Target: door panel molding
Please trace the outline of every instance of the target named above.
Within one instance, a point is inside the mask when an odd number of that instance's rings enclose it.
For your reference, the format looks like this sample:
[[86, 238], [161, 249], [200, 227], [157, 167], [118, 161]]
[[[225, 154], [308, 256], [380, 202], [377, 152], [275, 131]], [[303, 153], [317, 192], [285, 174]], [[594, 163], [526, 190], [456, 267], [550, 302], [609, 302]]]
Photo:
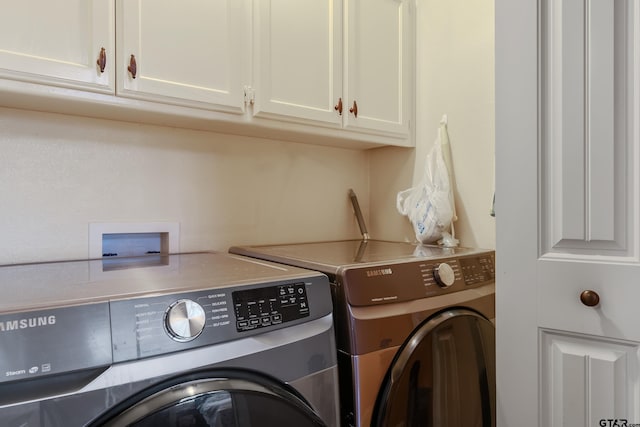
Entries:
[[640, 381], [637, 370], [640, 365], [640, 343], [613, 340], [542, 329], [540, 333], [541, 351], [541, 402], [543, 418], [541, 424], [549, 427], [573, 425], [598, 426], [601, 419], [627, 419], [630, 424], [640, 420]]
[[638, 143], [638, 108], [634, 102], [638, 70], [633, 58], [633, 50], [638, 44], [638, 7], [630, 0], [612, 2], [607, 0], [540, 0], [539, 37], [540, 170], [540, 239], [541, 255], [568, 254], [590, 256], [632, 257], [637, 255], [637, 241], [633, 232], [637, 227], [638, 209], [633, 190], [637, 183], [638, 161], [634, 159]]

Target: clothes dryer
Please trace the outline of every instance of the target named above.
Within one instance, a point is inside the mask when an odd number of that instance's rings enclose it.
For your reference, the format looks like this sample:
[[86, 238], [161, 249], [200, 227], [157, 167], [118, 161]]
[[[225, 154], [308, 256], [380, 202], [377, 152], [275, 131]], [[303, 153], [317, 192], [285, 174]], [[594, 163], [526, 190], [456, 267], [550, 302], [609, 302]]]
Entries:
[[337, 368], [330, 293], [327, 277], [320, 273], [227, 254], [202, 253], [125, 259], [62, 262], [0, 267], [0, 386], [0, 425], [7, 427], [144, 426], [262, 426], [267, 425], [336, 426], [338, 406]]
[[341, 421], [343, 426], [436, 426], [440, 427], [495, 426], [495, 329], [491, 320], [495, 317], [494, 251], [468, 248], [447, 248], [374, 240], [349, 240], [300, 244], [231, 247], [230, 252], [320, 271], [328, 275], [332, 284], [341, 393]]

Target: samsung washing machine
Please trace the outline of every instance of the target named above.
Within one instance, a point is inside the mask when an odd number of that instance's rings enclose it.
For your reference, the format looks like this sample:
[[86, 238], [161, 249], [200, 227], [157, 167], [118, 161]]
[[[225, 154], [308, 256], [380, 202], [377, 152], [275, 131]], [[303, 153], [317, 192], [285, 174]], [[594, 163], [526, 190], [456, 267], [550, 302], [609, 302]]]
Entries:
[[321, 271], [328, 275], [332, 284], [340, 382], [342, 426], [358, 426], [495, 427], [495, 329], [492, 321], [495, 317], [495, 288], [494, 251], [465, 248], [448, 248], [371, 240], [344, 241], [281, 245], [232, 247], [230, 252]]
[[170, 427], [277, 426], [338, 426], [338, 389], [336, 353], [329, 282], [324, 274], [228, 254], [200, 253], [125, 259], [61, 262], [0, 267], [0, 424], [4, 427], [144, 426]]

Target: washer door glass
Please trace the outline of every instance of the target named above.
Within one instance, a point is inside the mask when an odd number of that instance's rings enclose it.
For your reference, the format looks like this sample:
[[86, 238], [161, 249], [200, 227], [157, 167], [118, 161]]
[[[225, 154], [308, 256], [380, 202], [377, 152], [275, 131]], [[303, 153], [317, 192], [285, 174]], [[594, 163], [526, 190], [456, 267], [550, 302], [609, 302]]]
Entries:
[[466, 309], [450, 309], [439, 313], [423, 322], [400, 348], [387, 373], [378, 396], [372, 420], [372, 426], [400, 426], [495, 427], [495, 328], [491, 322], [476, 312]]
[[122, 402], [92, 422], [89, 426], [176, 427], [236, 427], [292, 425], [306, 427], [326, 426], [302, 396], [291, 387], [268, 376], [256, 372], [243, 370], [218, 370], [190, 374], [163, 381]]

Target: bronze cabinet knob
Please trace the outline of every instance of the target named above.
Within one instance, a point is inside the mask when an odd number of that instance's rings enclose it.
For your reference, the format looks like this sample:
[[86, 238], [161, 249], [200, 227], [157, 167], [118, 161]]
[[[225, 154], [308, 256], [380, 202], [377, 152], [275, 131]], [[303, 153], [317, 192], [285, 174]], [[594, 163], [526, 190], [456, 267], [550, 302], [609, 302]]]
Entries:
[[580, 301], [586, 306], [590, 307], [594, 307], [598, 305], [600, 300], [599, 294], [594, 291], [590, 290], [584, 290], [580, 295]]
[[104, 73], [104, 72], [106, 65], [106, 51], [104, 47], [102, 47], [100, 51], [99, 56], [97, 62], [98, 67], [99, 65], [100, 73]]
[[350, 114], [351, 112], [357, 119], [358, 111], [358, 107], [356, 102], [354, 99], [353, 104], [353, 105], [349, 110]]
[[342, 115], [343, 107], [342, 101], [341, 97], [340, 97], [337, 104], [334, 107], [335, 110], [338, 111], [339, 115]]
[[132, 78], [135, 79], [137, 74], [137, 63], [134, 55], [132, 54], [130, 57], [130, 61], [129, 65], [127, 69], [130, 73]]

